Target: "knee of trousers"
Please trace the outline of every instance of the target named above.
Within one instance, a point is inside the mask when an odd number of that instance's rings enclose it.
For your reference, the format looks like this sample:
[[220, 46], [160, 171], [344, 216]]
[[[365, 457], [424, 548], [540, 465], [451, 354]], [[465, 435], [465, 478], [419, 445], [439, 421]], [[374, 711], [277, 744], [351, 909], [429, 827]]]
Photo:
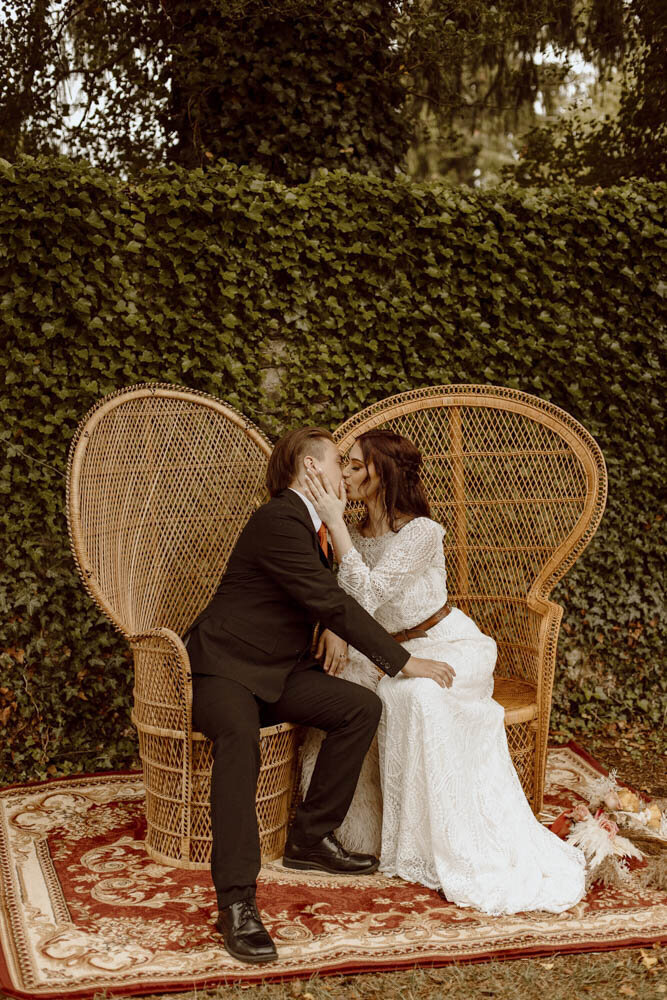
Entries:
[[376, 726], [379, 722], [382, 713], [383, 705], [378, 695], [368, 689], [362, 689], [364, 693], [360, 701], [360, 711], [369, 724]]
[[220, 728], [213, 738], [214, 755], [217, 759], [220, 754], [236, 758], [243, 756], [247, 757], [259, 766], [260, 757], [259, 740], [259, 730], [229, 721], [226, 725]]

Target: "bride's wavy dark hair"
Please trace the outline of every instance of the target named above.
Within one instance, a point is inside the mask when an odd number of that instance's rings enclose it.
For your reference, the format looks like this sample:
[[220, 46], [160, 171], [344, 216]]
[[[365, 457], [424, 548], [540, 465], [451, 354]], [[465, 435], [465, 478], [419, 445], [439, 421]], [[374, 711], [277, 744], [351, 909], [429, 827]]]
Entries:
[[[397, 514], [430, 517], [430, 508], [420, 476], [422, 455], [412, 441], [388, 429], [375, 429], [361, 434], [355, 441], [360, 445], [366, 466], [372, 461], [379, 479], [379, 491], [391, 530], [396, 532]], [[368, 524], [368, 514], [362, 523], [362, 528]], [[362, 484], [368, 481], [368, 474]]]

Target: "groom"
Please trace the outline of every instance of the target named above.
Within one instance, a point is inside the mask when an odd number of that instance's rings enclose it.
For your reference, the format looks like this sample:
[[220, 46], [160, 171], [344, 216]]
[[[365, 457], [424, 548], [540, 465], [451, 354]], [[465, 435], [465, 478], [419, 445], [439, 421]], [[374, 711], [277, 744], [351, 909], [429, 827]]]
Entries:
[[[331, 833], [342, 823], [353, 796], [360, 770], [381, 715], [381, 701], [372, 691], [334, 675], [341, 664], [341, 639], [346, 640], [388, 674], [429, 677], [448, 687], [452, 680], [447, 664], [413, 658], [351, 597], [337, 585], [321, 520], [303, 492], [306, 470], [327, 478], [340, 496], [342, 460], [331, 434], [323, 428], [307, 427], [288, 432], [277, 444], [269, 461], [266, 480], [271, 499], [251, 516], [239, 537], [217, 591], [185, 637], [193, 673], [193, 726], [214, 742], [211, 790], [212, 851], [211, 868], [220, 913], [216, 925], [231, 956], [246, 962], [268, 962], [278, 957], [272, 940], [262, 923], [255, 902], [256, 879], [261, 865], [255, 799], [260, 762], [259, 727], [286, 721], [318, 727], [326, 732], [306, 797], [298, 808], [285, 847], [283, 863], [285, 867], [357, 875], [375, 872], [379, 863], [374, 856], [347, 852]], [[313, 625], [319, 621], [323, 630], [324, 668], [311, 653]]]

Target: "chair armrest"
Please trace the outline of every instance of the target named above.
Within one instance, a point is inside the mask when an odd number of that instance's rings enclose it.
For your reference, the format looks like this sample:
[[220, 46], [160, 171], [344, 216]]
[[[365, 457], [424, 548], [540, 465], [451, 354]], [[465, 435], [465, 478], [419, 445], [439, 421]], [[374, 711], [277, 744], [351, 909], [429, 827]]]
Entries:
[[550, 599], [534, 595], [528, 595], [528, 606], [538, 617], [539, 632], [538, 647], [539, 653], [537, 679], [537, 694], [539, 716], [548, 718], [550, 713], [560, 623], [563, 615], [563, 608], [558, 604]]
[[[188, 654], [180, 637], [168, 627], [158, 627], [144, 633], [131, 635], [129, 639], [134, 658], [135, 670], [134, 703], [132, 719], [138, 730], [140, 751], [147, 793], [147, 813], [149, 829], [162, 846], [153, 846], [153, 857], [162, 862], [176, 849], [173, 840], [178, 837], [180, 858], [190, 859], [191, 821], [192, 760], [191, 704], [192, 700], [191, 674]], [[165, 820], [164, 808], [177, 811], [176, 818]], [[172, 824], [171, 839], [163, 829], [165, 822]], [[170, 848], [165, 850], [163, 841], [165, 836]]]
[[134, 655], [135, 673], [133, 722], [145, 728], [149, 727], [163, 734], [190, 733], [192, 698], [191, 669], [187, 651], [180, 637], [168, 627], [158, 627], [144, 633], [132, 635], [128, 638]]

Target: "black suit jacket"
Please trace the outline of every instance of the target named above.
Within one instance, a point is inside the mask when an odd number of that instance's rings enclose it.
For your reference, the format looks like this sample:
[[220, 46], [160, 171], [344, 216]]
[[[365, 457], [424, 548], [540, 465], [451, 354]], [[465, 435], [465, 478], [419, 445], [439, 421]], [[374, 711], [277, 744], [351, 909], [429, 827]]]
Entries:
[[351, 597], [340, 588], [322, 550], [306, 505], [295, 492], [287, 488], [251, 515], [237, 541], [215, 595], [193, 624], [187, 647], [193, 672], [219, 675], [239, 682], [265, 701], [275, 701], [280, 697], [288, 675], [300, 660], [304, 666], [312, 662], [310, 647], [313, 624], [318, 621], [355, 647], [389, 675], [396, 675], [411, 656]]

